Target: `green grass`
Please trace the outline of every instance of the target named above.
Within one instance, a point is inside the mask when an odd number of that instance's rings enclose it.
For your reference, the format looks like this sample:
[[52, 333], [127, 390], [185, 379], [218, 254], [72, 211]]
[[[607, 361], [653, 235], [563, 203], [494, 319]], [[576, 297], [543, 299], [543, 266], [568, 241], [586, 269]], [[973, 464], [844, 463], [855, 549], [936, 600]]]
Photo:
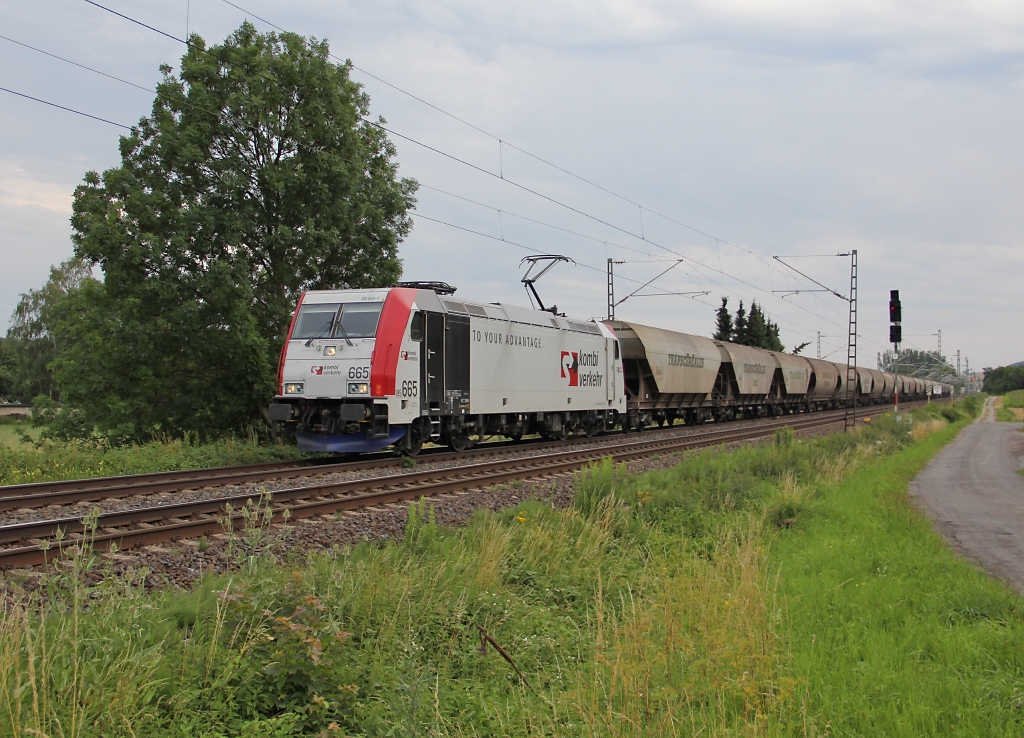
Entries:
[[503, 514], [479, 514], [465, 530], [437, 527], [429, 504], [415, 505], [401, 543], [359, 546], [289, 562], [239, 556], [240, 570], [229, 577], [209, 578], [195, 592], [145, 594], [137, 587], [110, 579], [98, 587], [86, 586], [87, 557], [43, 584], [43, 601], [7, 585], [16, 602], [0, 614], [0, 735], [283, 736], [301, 735], [630, 736], [669, 735], [1021, 735], [1024, 620], [1017, 598], [950, 553], [905, 496], [906, 481], [957, 431], [944, 417], [965, 418], [949, 406], [915, 413], [913, 426], [884, 417], [859, 433], [801, 442], [784, 432], [764, 447], [686, 455], [677, 467], [635, 477], [607, 462], [580, 475], [574, 507], [563, 512], [533, 501]]
[[907, 483], [959, 429], [950, 427], [893, 457], [866, 468], [843, 484], [824, 489], [810, 504], [798, 535], [780, 534], [773, 544], [773, 562], [779, 572], [780, 594], [786, 602], [786, 631], [795, 675], [811, 690], [812, 713], [836, 735], [1019, 735], [1024, 728], [1024, 621], [1019, 597], [952, 553], [919, 511], [906, 498]]
[[1001, 407], [996, 408], [996, 417], [997, 421], [1008, 422], [1018, 422], [1024, 418], [1024, 390], [1017, 390], [1006, 393], [1000, 400]]
[[15, 425], [7, 424], [0, 425], [0, 485], [185, 469], [200, 468], [303, 458], [307, 456], [292, 446], [261, 444], [252, 441], [229, 439], [205, 443], [194, 442], [188, 439], [154, 442], [139, 446], [110, 447], [103, 444], [45, 441], [32, 444], [24, 443], [18, 434], [19, 429], [34, 437], [38, 436], [38, 430], [23, 423]]
[[33, 441], [38, 439], [40, 433], [40, 429], [32, 426], [31, 422], [27, 420], [16, 420], [12, 418], [0, 416], [0, 445], [15, 449], [22, 448], [27, 445], [21, 434], [27, 435]]
[[1003, 406], [1006, 408], [1024, 408], [1024, 390], [1016, 390], [1010, 392], [1003, 396]]

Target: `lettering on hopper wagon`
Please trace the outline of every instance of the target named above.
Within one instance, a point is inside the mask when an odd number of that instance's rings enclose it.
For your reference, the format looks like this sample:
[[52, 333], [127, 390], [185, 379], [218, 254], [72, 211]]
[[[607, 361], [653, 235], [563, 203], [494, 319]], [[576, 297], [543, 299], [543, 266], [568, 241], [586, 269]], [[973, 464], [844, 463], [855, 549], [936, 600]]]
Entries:
[[684, 367], [702, 369], [705, 367], [705, 357], [690, 354], [680, 355], [668, 353], [668, 366]]
[[744, 363], [744, 369], [745, 373], [752, 374], [766, 374], [766, 366], [759, 364], [750, 364]]

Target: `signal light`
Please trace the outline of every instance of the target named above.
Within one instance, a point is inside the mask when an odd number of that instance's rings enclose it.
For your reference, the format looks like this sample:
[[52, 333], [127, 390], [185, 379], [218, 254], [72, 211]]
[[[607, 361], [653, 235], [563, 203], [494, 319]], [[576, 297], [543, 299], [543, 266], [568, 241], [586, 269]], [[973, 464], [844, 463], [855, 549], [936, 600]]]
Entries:
[[891, 325], [889, 331], [889, 341], [892, 343], [901, 343], [901, 325]]
[[890, 290], [889, 313], [889, 318], [891, 323], [901, 323], [901, 305], [898, 290]]

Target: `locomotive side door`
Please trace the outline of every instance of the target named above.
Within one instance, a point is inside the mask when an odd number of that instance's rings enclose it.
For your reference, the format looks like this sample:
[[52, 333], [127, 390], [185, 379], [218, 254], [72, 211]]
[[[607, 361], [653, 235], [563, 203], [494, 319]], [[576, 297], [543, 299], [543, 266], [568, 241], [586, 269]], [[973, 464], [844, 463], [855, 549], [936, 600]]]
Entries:
[[470, 400], [470, 320], [468, 316], [448, 314], [445, 335], [445, 391], [446, 413], [454, 415], [461, 415], [469, 412]]
[[423, 389], [422, 408], [432, 414], [440, 411], [444, 400], [445, 362], [444, 357], [445, 335], [445, 317], [443, 313], [425, 312], [424, 336], [422, 340], [421, 385]]
[[615, 383], [617, 380], [615, 369], [616, 361], [619, 357], [619, 343], [615, 339], [606, 341], [606, 348], [605, 352], [606, 360], [606, 396], [609, 406], [611, 406], [615, 397]]

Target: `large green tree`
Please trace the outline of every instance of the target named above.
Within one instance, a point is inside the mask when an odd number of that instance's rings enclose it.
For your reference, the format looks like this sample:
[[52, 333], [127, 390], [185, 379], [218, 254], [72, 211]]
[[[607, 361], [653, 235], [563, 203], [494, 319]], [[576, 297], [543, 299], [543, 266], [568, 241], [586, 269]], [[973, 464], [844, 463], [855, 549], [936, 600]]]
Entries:
[[194, 34], [178, 73], [164, 66], [151, 114], [120, 139], [121, 165], [101, 174], [89, 172], [75, 193], [72, 223], [77, 255], [102, 267], [105, 282], [82, 296], [78, 320], [63, 326], [64, 334], [76, 339], [54, 367], [68, 402], [101, 432], [135, 438], [158, 432], [223, 432], [256, 420], [272, 392], [277, 358], [296, 298], [303, 289], [377, 286], [393, 283], [402, 273], [396, 247], [410, 230], [416, 182], [398, 177], [394, 148], [382, 128], [369, 121], [369, 97], [349, 76], [349, 65], [330, 62], [327, 43], [288, 33], [261, 34], [246, 22], [220, 45], [209, 48]]
[[995, 394], [1001, 394], [1015, 390], [1024, 389], [1024, 366], [1019, 365], [993, 368], [986, 368], [983, 391]]

